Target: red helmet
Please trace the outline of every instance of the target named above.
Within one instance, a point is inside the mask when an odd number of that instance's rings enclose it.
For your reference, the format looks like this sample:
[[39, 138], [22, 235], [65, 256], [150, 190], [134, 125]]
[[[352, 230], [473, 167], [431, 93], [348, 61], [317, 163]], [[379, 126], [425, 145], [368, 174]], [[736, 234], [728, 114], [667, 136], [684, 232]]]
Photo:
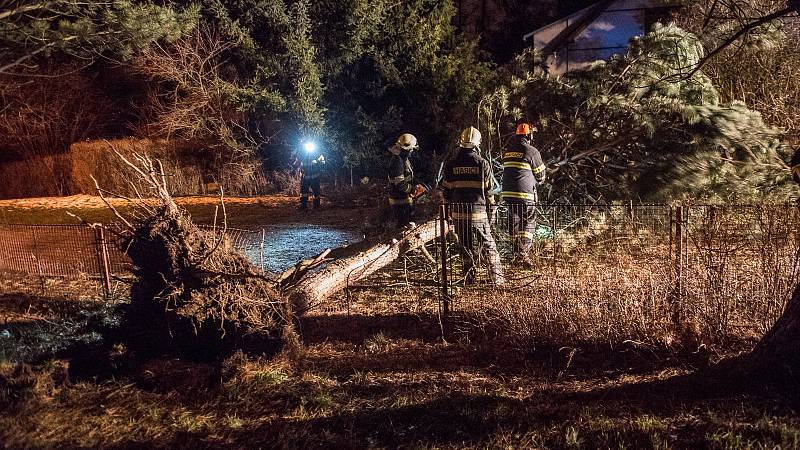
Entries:
[[527, 123], [522, 123], [517, 126], [516, 131], [516, 135], [528, 135], [535, 131], [537, 131], [536, 127], [531, 125]]

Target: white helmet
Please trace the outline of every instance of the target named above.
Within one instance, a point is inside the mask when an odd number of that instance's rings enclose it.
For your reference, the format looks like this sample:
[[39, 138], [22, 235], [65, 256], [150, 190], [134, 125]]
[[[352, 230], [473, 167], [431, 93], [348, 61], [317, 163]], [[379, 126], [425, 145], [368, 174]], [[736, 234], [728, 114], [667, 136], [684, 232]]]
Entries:
[[481, 133], [477, 129], [473, 127], [466, 128], [468, 129], [463, 130], [460, 136], [460, 140], [459, 145], [464, 148], [476, 148], [480, 146], [481, 140]]
[[408, 133], [406, 133], [399, 136], [396, 143], [397, 146], [405, 150], [411, 150], [417, 148], [417, 141], [416, 137]]

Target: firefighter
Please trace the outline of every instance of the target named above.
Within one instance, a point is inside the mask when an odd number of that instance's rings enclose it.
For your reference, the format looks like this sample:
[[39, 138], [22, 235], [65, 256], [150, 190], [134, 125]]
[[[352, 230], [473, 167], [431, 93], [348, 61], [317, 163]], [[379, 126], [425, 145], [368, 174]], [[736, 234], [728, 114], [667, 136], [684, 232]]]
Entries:
[[537, 129], [528, 123], [522, 123], [517, 126], [514, 140], [508, 148], [503, 152], [503, 174], [501, 195], [509, 210], [508, 223], [508, 233], [514, 240], [513, 250], [515, 263], [527, 267], [533, 266], [530, 256], [536, 226], [535, 215], [535, 205], [538, 200], [536, 186], [545, 181], [546, 171], [540, 152], [531, 145], [532, 133]]
[[443, 171], [442, 191], [448, 207], [448, 214], [459, 242], [459, 251], [461, 255], [466, 281], [473, 284], [476, 274], [476, 261], [485, 253], [488, 258], [491, 279], [498, 286], [503, 285], [505, 282], [495, 241], [492, 235], [487, 208], [489, 192], [493, 190], [493, 179], [490, 165], [479, 153], [481, 138], [480, 132], [472, 126], [461, 132], [459, 146], [454, 157], [445, 163]]
[[299, 169], [301, 171], [300, 204], [300, 209], [306, 209], [308, 204], [308, 200], [312, 193], [314, 197], [313, 202], [314, 208], [319, 208], [321, 201], [321, 196], [320, 177], [322, 169], [326, 162], [323, 154], [317, 148], [316, 144], [309, 141], [303, 145], [303, 152], [295, 157], [295, 171]]
[[389, 150], [392, 156], [389, 163], [388, 178], [388, 196], [392, 217], [398, 229], [407, 225], [412, 221], [414, 210], [414, 201], [428, 190], [424, 184], [414, 184], [414, 178], [413, 169], [409, 160], [410, 154], [418, 148], [417, 139], [411, 134], [406, 133], [401, 135], [393, 146]]

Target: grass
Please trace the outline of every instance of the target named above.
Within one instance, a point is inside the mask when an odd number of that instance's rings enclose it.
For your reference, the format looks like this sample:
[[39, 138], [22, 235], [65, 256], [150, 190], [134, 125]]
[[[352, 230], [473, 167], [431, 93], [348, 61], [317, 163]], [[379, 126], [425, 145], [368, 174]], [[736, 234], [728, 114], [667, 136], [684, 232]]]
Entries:
[[[698, 396], [658, 389], [670, 376], [656, 373], [630, 378], [559, 381], [529, 372], [474, 366], [467, 362], [458, 370], [422, 370], [394, 367], [359, 373], [317, 355], [320, 366], [308, 362], [262, 361], [250, 364], [256, 375], [246, 373], [199, 392], [153, 393], [127, 380], [81, 382], [39, 390], [5, 409], [0, 418], [0, 435], [8, 447], [150, 445], [176, 447], [282, 447], [295, 448], [342, 447], [482, 448], [486, 447], [593, 448], [796, 448], [800, 424], [795, 412], [779, 399], [738, 394]], [[258, 374], [276, 371], [287, 374], [279, 384]], [[460, 356], [469, 359], [467, 347]]]
[[514, 353], [477, 335], [442, 336], [432, 316], [399, 313], [356, 317], [310, 316], [302, 320], [304, 346], [300, 352], [266, 359], [235, 354], [217, 364], [180, 360], [167, 355], [142, 359], [123, 346], [109, 347], [106, 355], [94, 354], [98, 367], [110, 355], [127, 362], [111, 372], [75, 368], [79, 353], [37, 364], [27, 373], [14, 373], [20, 365], [0, 364], [0, 415], [0, 439], [8, 448], [153, 446], [183, 448], [211, 447], [354, 448], [717, 448], [721, 449], [796, 448], [800, 443], [800, 423], [792, 397], [785, 392], [747, 389], [699, 370], [687, 356], [629, 355], [611, 371], [606, 360], [621, 361], [612, 351], [587, 355], [568, 364], [557, 350], [540, 349], [521, 359]]
[[[226, 198], [226, 212], [230, 226], [249, 229], [256, 229], [271, 223], [300, 221], [310, 223], [353, 228], [357, 228], [363, 225], [363, 217], [374, 213], [374, 208], [364, 208], [357, 214], [353, 214], [352, 205], [325, 205], [321, 210], [312, 210], [301, 213], [296, 210], [297, 198], [283, 195], [270, 196]], [[107, 223], [117, 220], [114, 216], [97, 197], [81, 196], [71, 197], [12, 200], [0, 200], [0, 224], [5, 223], [36, 225], [69, 224], [79, 224], [80, 220], [76, 216], [89, 223]], [[223, 216], [218, 197], [209, 196], [205, 197], [176, 197], [176, 202], [188, 211], [196, 223], [212, 224], [216, 215], [219, 224]], [[124, 214], [128, 208], [124, 200], [117, 200], [113, 203]]]

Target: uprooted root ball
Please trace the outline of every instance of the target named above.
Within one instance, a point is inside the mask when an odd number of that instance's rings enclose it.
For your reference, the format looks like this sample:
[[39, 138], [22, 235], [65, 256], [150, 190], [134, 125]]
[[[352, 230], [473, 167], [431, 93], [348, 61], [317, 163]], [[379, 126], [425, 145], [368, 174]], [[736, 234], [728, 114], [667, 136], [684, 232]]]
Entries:
[[126, 244], [138, 278], [132, 288], [132, 301], [126, 317], [128, 328], [139, 341], [160, 347], [168, 341], [172, 349], [199, 355], [209, 355], [240, 348], [258, 351], [271, 351], [279, 343], [290, 316], [288, 304], [245, 257], [229, 247], [222, 230], [212, 231], [201, 230], [173, 204], [162, 207], [156, 214], [138, 219]]

